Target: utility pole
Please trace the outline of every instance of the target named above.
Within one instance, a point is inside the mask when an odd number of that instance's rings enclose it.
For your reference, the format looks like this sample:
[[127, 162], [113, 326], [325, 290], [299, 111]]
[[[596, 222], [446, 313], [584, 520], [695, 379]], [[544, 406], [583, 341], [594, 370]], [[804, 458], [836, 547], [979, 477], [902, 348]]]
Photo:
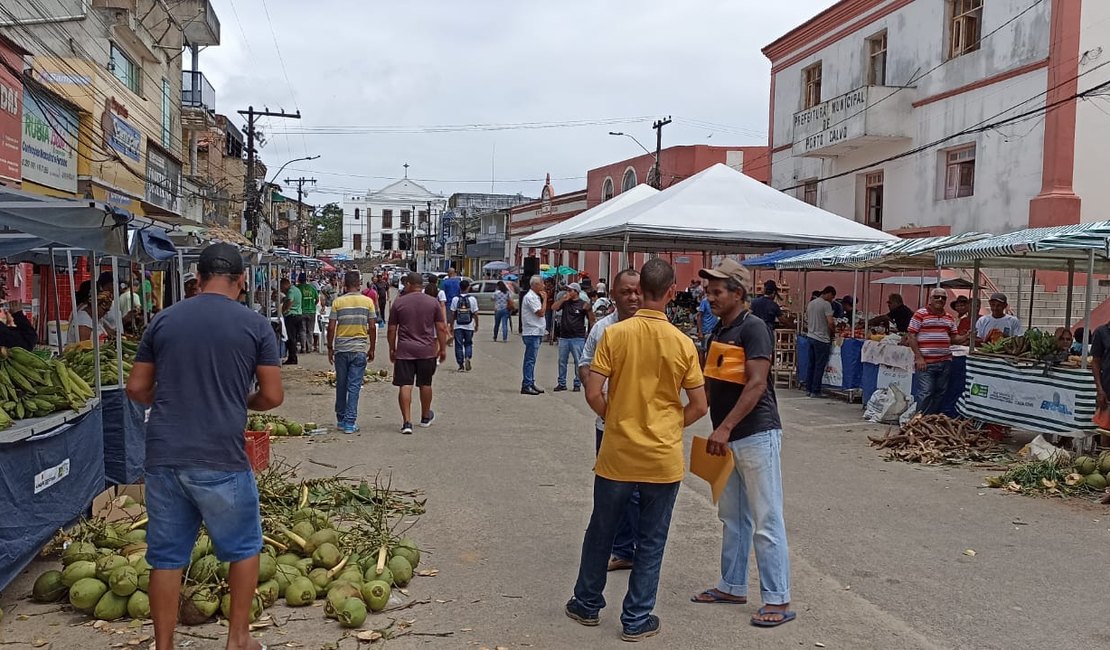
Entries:
[[669, 115], [667, 118], [655, 121], [651, 127], [657, 131], [657, 143], [655, 156], [654, 175], [652, 184], [655, 189], [661, 189], [661, 170], [660, 161], [662, 137], [662, 131], [663, 127], [671, 123], [672, 119]]
[[309, 183], [315, 184], [317, 179], [300, 177], [296, 179], [284, 179], [285, 184], [297, 183], [297, 199], [298, 203], [297, 212], [297, 220], [302, 233], [304, 228], [303, 215], [303, 205], [302, 201], [304, 184]]
[[254, 146], [255, 130], [255, 120], [259, 117], [278, 117], [294, 119], [302, 119], [299, 109], [295, 114], [280, 112], [272, 112], [268, 110], [256, 111], [250, 105], [246, 111], [239, 110], [238, 113], [247, 117], [247, 171], [245, 185], [245, 206], [247, 227], [255, 243], [258, 243], [259, 215], [260, 208], [257, 204], [257, 190], [255, 186], [255, 164], [257, 152]]

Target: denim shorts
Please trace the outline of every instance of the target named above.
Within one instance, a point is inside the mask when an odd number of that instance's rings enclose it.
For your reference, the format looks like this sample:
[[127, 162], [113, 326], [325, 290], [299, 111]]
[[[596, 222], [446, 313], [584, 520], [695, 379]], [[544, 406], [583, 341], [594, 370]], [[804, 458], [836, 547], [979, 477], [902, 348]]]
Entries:
[[250, 558], [260, 553], [262, 546], [262, 536], [257, 486], [252, 472], [156, 467], [145, 470], [145, 496], [148, 516], [146, 561], [155, 569], [179, 569], [188, 566], [202, 520], [213, 544], [217, 558], [224, 562], [236, 562]]

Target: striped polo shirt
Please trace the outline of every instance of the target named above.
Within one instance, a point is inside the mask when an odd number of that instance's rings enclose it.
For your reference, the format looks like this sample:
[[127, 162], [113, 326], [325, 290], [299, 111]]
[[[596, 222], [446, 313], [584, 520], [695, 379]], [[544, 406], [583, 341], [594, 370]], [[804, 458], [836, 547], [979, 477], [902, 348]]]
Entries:
[[369, 325], [377, 321], [375, 305], [371, 299], [356, 292], [342, 294], [334, 300], [330, 317], [336, 321], [336, 331], [334, 347], [335, 352], [350, 352], [363, 353], [367, 352], [369, 343]]
[[927, 363], [941, 362], [951, 360], [951, 338], [958, 334], [957, 325], [955, 319], [947, 313], [937, 314], [932, 313], [928, 308], [921, 308], [914, 313], [908, 329], [909, 333], [916, 335], [919, 350]]

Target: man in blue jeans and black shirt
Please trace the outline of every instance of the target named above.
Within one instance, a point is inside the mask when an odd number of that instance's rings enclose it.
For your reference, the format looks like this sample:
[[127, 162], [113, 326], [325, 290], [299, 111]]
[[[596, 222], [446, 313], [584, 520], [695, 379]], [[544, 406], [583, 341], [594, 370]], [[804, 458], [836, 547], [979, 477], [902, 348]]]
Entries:
[[229, 563], [231, 609], [226, 648], [237, 650], [256, 650], [262, 646], [250, 636], [249, 613], [257, 583], [262, 537], [257, 486], [245, 449], [244, 431], [248, 408], [261, 412], [279, 406], [283, 400], [279, 353], [268, 319], [236, 302], [244, 284], [244, 265], [239, 250], [231, 244], [213, 244], [202, 251], [198, 264], [201, 294], [161, 311], [149, 322], [126, 387], [130, 399], [152, 407], [146, 433], [145, 494], [149, 516], [146, 559], [152, 567], [149, 594], [157, 648], [172, 648], [183, 569], [187, 566], [202, 521], [220, 561]]
[[789, 552], [785, 531], [780, 457], [782, 430], [774, 388], [769, 379], [774, 344], [767, 323], [745, 308], [744, 268], [728, 258], [717, 267], [699, 271], [709, 282], [707, 297], [721, 321], [709, 341], [704, 371], [713, 431], [707, 443], [707, 452], [714, 455], [732, 454], [734, 469], [718, 502], [719, 517], [723, 524], [720, 582], [691, 598], [696, 603], [745, 604], [748, 592], [748, 559], [754, 542], [763, 605], [749, 621], [756, 627], [775, 627], [796, 618], [790, 608]]

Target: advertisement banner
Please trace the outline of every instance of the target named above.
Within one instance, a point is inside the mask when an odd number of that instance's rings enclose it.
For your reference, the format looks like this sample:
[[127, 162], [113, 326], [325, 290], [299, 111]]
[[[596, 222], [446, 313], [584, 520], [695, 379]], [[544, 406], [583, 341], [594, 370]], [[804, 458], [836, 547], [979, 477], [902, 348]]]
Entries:
[[105, 99], [105, 104], [101, 119], [101, 124], [105, 144], [119, 154], [136, 162], [140, 162], [143, 137], [141, 132], [127, 120], [129, 114], [126, 108], [114, 98]]
[[20, 150], [21, 140], [23, 92], [21, 81], [9, 71], [6, 66], [0, 66], [0, 177], [19, 180], [21, 175], [21, 157]]
[[77, 193], [77, 149], [78, 117], [76, 112], [48, 99], [44, 93], [32, 94], [25, 89], [23, 96], [22, 172], [24, 180], [67, 192]]
[[181, 165], [157, 148], [148, 144], [146, 166], [146, 201], [174, 213], [179, 213], [180, 203], [179, 199], [180, 191]]
[[1093, 428], [1092, 418], [1095, 404], [1094, 382], [1089, 372], [1076, 369], [1054, 368], [1046, 372], [1042, 365], [1025, 367], [1012, 365], [1003, 361], [971, 356], [967, 363], [966, 387], [959, 404], [960, 411], [966, 416], [1037, 432], [1060, 433]]
[[834, 387], [843, 387], [844, 383], [844, 378], [843, 365], [841, 351], [841, 346], [834, 344], [831, 349], [829, 360], [823, 376], [823, 381], [824, 385]]

